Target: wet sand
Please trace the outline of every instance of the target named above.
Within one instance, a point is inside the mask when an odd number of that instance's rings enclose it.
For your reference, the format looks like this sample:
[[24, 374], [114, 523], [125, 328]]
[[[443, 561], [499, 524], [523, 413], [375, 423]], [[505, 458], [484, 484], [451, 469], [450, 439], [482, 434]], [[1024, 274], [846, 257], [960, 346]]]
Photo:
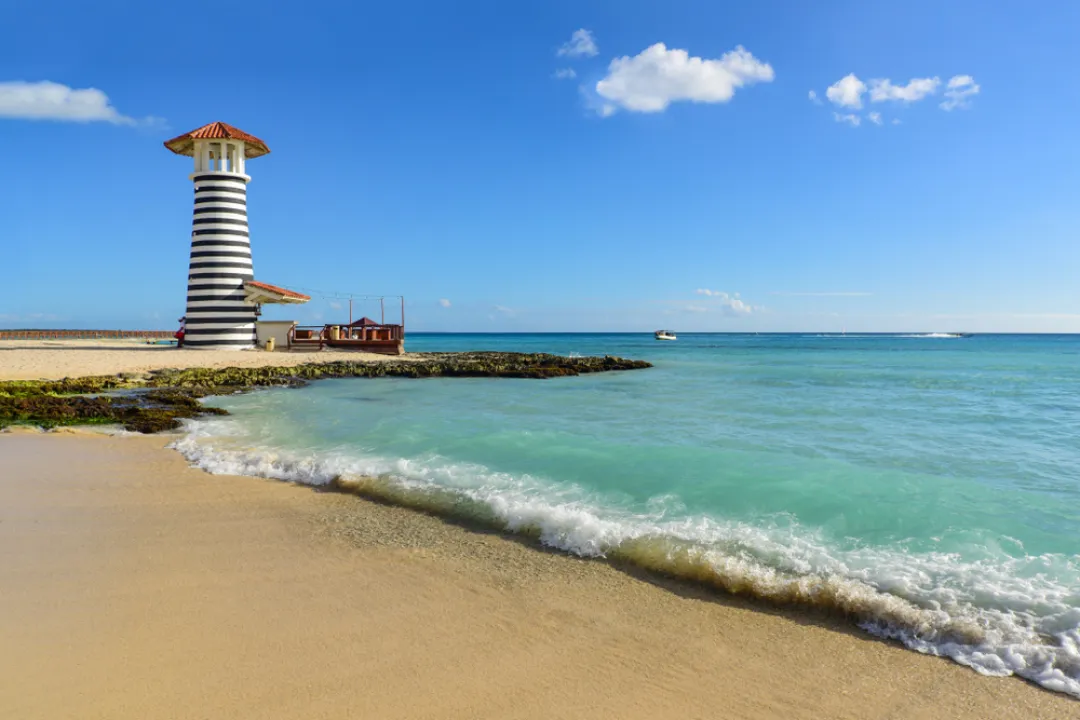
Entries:
[[536, 549], [513, 539], [474, 531], [414, 512], [274, 481], [208, 475], [192, 469], [158, 437], [118, 437], [21, 431], [0, 434], [0, 715], [15, 718], [715, 718], [1076, 718], [1080, 704], [1012, 678], [987, 678], [952, 663], [866, 638], [837, 621], [749, 604], [662, 579]]
[[350, 351], [268, 352], [256, 349], [243, 351], [179, 349], [174, 346], [151, 345], [139, 340], [80, 340], [8, 341], [0, 341], [0, 380], [57, 379], [125, 373], [142, 373], [165, 368], [194, 368], [288, 366], [312, 362], [330, 362], [344, 360], [371, 361], [408, 360], [412, 356], [392, 356]]

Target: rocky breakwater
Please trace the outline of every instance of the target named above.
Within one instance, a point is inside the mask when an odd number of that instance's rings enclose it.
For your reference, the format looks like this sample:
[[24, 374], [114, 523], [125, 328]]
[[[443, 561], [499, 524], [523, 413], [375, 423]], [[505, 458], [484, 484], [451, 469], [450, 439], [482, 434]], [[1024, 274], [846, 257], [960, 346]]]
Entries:
[[592, 373], [651, 368], [651, 363], [615, 357], [563, 357], [558, 355], [484, 352], [480, 353], [427, 353], [414, 355], [409, 359], [372, 362], [342, 360], [283, 367], [165, 369], [142, 376], [128, 374], [47, 381], [0, 381], [0, 427], [17, 424], [49, 428], [64, 425], [119, 425], [130, 431], [150, 433], [179, 428], [182, 419], [227, 412], [199, 402], [206, 396], [231, 394], [259, 387], [298, 387], [318, 379], [398, 377], [417, 378], [450, 377], [471, 377], [548, 379]]

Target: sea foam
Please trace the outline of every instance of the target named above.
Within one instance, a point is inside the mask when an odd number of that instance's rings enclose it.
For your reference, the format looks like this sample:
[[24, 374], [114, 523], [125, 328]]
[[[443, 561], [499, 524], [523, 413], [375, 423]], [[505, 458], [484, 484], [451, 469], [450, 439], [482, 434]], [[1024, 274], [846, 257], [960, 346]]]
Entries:
[[1080, 574], [1075, 558], [1059, 555], [1014, 557], [1000, 552], [972, 562], [947, 553], [912, 553], [870, 546], [842, 549], [790, 518], [779, 516], [762, 525], [684, 513], [676, 500], [658, 497], [643, 514], [610, 507], [577, 487], [530, 476], [493, 472], [479, 465], [450, 462], [436, 455], [417, 458], [383, 458], [346, 448], [314, 454], [239, 446], [228, 439], [228, 419], [190, 423], [187, 434], [171, 445], [195, 466], [213, 474], [241, 474], [333, 488], [438, 514], [466, 519], [533, 538], [545, 545], [584, 557], [613, 559], [781, 606], [816, 608], [844, 614], [871, 635], [894, 640], [922, 653], [948, 657], [985, 675], [1017, 675], [1050, 689], [1080, 698], [1080, 592], [1074, 582]]

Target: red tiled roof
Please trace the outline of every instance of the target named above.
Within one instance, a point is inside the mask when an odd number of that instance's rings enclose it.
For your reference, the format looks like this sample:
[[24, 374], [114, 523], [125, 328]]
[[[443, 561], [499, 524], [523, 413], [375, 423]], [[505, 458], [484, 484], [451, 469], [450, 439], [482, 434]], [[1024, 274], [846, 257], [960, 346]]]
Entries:
[[241, 141], [245, 143], [245, 154], [246, 158], [253, 158], [270, 153], [268, 146], [258, 138], [223, 122], [214, 122], [165, 142], [164, 146], [176, 154], [192, 156], [195, 139], [232, 139]]
[[311, 299], [309, 296], [283, 288], [254, 280], [249, 280], [245, 282], [245, 286], [250, 286], [287, 297], [298, 299], [306, 301]]

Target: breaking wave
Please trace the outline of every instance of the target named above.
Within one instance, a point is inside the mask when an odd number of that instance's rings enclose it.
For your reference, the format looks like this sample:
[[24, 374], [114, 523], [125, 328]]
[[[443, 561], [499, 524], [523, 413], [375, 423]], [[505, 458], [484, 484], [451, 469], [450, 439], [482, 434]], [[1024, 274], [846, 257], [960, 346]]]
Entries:
[[806, 337], [826, 338], [831, 339], [879, 339], [883, 340], [892, 339], [961, 339], [968, 336], [960, 333], [916, 333], [898, 334], [876, 333], [834, 333], [832, 334], [820, 334]]
[[462, 519], [533, 538], [546, 546], [584, 557], [612, 559], [777, 605], [820, 609], [845, 615], [870, 634], [897, 641], [918, 652], [950, 658], [988, 676], [1018, 675], [1046, 688], [1080, 698], [1080, 590], [1074, 581], [1080, 574], [1076, 558], [1062, 555], [1014, 557], [1004, 553], [973, 562], [948, 553], [906, 553], [901, 549], [862, 546], [844, 550], [786, 516], [758, 525], [704, 516], [687, 516], [675, 498], [655, 498], [643, 513], [609, 506], [580, 488], [525, 475], [516, 476], [434, 456], [413, 459], [360, 456], [348, 448], [320, 455], [236, 446], [217, 431], [228, 431], [227, 420], [189, 424], [188, 433], [172, 444], [191, 464], [213, 474], [239, 474], [327, 487], [439, 515]]
[[915, 334], [901, 335], [897, 337], [910, 338], [941, 339], [946, 339], [963, 338], [963, 335], [956, 333], [924, 333], [920, 334]]

